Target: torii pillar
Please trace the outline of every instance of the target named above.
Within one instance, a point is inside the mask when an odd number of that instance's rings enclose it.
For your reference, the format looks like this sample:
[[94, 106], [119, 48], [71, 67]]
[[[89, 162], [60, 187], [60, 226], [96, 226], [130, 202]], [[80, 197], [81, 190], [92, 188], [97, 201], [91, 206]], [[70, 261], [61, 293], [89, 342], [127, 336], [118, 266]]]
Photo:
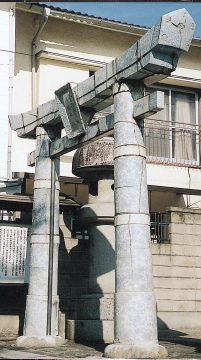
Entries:
[[114, 358], [162, 358], [167, 356], [167, 350], [158, 344], [157, 328], [156, 305], [153, 286], [151, 245], [150, 238], [149, 215], [147, 183], [146, 172], [146, 151], [140, 127], [133, 117], [133, 102], [138, 95], [136, 89], [132, 92], [126, 83], [116, 84], [113, 86], [114, 92], [114, 185], [115, 207], [115, 234], [116, 242], [115, 246], [116, 256], [116, 273], [115, 296], [114, 327], [114, 343], [106, 347], [104, 354], [105, 357]]
[[[51, 347], [63, 344], [66, 341], [58, 335], [58, 314], [59, 300], [57, 292], [58, 256], [59, 234], [59, 159], [55, 159], [51, 160], [49, 156], [49, 148], [52, 132], [51, 130], [47, 131], [42, 127], [36, 127], [36, 151], [35, 170], [34, 193], [33, 215], [32, 224], [32, 231], [30, 245], [30, 267], [29, 288], [26, 303], [25, 321], [24, 326], [23, 336], [18, 337], [16, 344], [20, 347]], [[49, 246], [51, 230], [51, 189], [52, 175], [55, 178], [53, 190], [55, 203], [54, 214], [53, 239], [54, 243], [53, 248], [53, 274], [51, 290], [52, 294], [51, 309], [48, 311], [48, 299], [49, 265]], [[48, 313], [51, 312], [50, 321], [50, 335], [48, 332]], [[52, 170], [52, 162], [54, 162], [53, 171]]]

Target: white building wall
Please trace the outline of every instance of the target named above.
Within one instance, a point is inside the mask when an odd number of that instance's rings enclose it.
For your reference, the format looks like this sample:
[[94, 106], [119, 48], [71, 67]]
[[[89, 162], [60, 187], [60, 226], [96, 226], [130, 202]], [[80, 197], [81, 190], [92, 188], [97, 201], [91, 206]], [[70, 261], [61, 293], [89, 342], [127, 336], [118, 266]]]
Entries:
[[[40, 104], [54, 98], [54, 91], [67, 82], [77, 83], [82, 81], [89, 76], [89, 70], [96, 70], [105, 63], [109, 62], [128, 48], [138, 39], [137, 35], [114, 31], [91, 26], [73, 21], [67, 21], [50, 17], [40, 36], [37, 46], [36, 51], [38, 53], [36, 70], [37, 74], [37, 86], [38, 104]], [[16, 10], [16, 56], [14, 88], [14, 113], [17, 114], [31, 109], [31, 99], [32, 95], [31, 80], [31, 42], [38, 29], [39, 25], [42, 20], [41, 15], [28, 13], [18, 10]], [[152, 164], [148, 166], [148, 184], [177, 187], [192, 188], [196, 188], [200, 189], [201, 180], [199, 172], [201, 170], [174, 166], [175, 167]], [[168, 84], [201, 88], [201, 71], [200, 62], [201, 50], [199, 46], [191, 46], [189, 53], [181, 57], [177, 68], [172, 77], [167, 78], [163, 82]], [[35, 149], [35, 142], [31, 140], [21, 139], [17, 137], [16, 133], [13, 133], [12, 164], [12, 172], [34, 172], [35, 169], [27, 166], [27, 154]], [[71, 167], [72, 153], [64, 155], [61, 159], [61, 175], [72, 176]], [[6, 146], [1, 145], [5, 150]], [[174, 78], [180, 76], [180, 79]]]
[[5, 179], [9, 176], [8, 151], [8, 139], [9, 135], [8, 114], [12, 108], [11, 104], [12, 100], [12, 69], [13, 53], [8, 51], [11, 51], [15, 50], [11, 46], [14, 42], [12, 28], [12, 20], [14, 25], [14, 18], [10, 9], [11, 7], [11, 3], [3, 3], [0, 7], [0, 66], [0, 77], [1, 81], [0, 92], [0, 132], [1, 136], [0, 147], [0, 179]]
[[[82, 66], [78, 64], [71, 64], [61, 61], [50, 59], [41, 58], [37, 77], [38, 79], [38, 104], [41, 104], [50, 100], [54, 98], [54, 91], [70, 81], [73, 86], [89, 77], [89, 71], [86, 66]], [[74, 176], [72, 173], [72, 159], [74, 151], [64, 155], [60, 159], [60, 174], [63, 176]], [[49, 74], [57, 74], [57, 76], [52, 76]], [[64, 135], [66, 130], [63, 130]]]

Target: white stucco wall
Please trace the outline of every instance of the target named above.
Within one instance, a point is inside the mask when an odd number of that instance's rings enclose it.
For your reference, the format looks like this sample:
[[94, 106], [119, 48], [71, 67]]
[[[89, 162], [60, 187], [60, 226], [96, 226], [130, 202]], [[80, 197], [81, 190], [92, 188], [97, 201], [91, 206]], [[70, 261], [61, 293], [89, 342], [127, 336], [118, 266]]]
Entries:
[[[67, 21], [50, 17], [43, 31], [40, 36], [40, 40], [37, 45], [36, 51], [39, 55], [37, 57], [37, 97], [38, 105], [53, 98], [55, 90], [67, 82], [77, 83], [85, 79], [89, 74], [89, 70], [96, 70], [104, 64], [110, 61], [132, 45], [137, 39], [136, 35], [109, 30], [90, 26], [72, 21]], [[40, 15], [23, 12], [18, 10], [16, 13], [16, 57], [14, 91], [14, 113], [20, 113], [31, 109], [31, 43], [34, 36], [42, 19]], [[170, 167], [158, 165], [148, 165], [148, 184], [163, 185], [169, 184], [176, 187], [189, 187], [189, 173], [187, 168], [177, 167]], [[192, 78], [201, 79], [201, 68], [200, 64], [201, 52], [201, 48], [193, 46], [188, 54], [183, 56], [180, 60], [177, 68], [173, 75]], [[27, 155], [30, 151], [34, 150], [35, 142], [30, 140], [18, 139], [15, 132], [13, 136], [12, 171], [24, 171], [33, 172], [34, 168], [26, 167]], [[66, 155], [61, 158], [61, 175], [71, 176], [71, 165], [72, 153]], [[196, 88], [201, 88], [201, 83], [177, 80], [173, 79], [165, 79], [165, 83], [176, 84], [182, 86], [193, 86]], [[200, 188], [199, 177], [194, 169], [191, 172], [191, 186]]]
[[[37, 104], [41, 104], [54, 98], [54, 91], [66, 83], [70, 82], [75, 84], [84, 80], [89, 76], [89, 70], [95, 71], [105, 63], [110, 61], [136, 41], [136, 36], [127, 34], [125, 38], [124, 34], [103, 29], [95, 28], [80, 24], [53, 18], [49, 18], [48, 22], [40, 36], [40, 40], [37, 45], [36, 51], [39, 55], [36, 62]], [[17, 114], [31, 109], [31, 99], [32, 95], [31, 80], [31, 43], [34, 36], [42, 19], [40, 15], [23, 12], [16, 10], [16, 52], [14, 99], [14, 113]], [[35, 168], [26, 166], [28, 152], [34, 151], [35, 142], [31, 140], [19, 139], [14, 132], [13, 137], [13, 145], [12, 168], [12, 172], [33, 172]], [[62, 176], [73, 176], [71, 170], [71, 163], [74, 151], [61, 157], [61, 163], [60, 170]]]
[[10, 34], [9, 29], [10, 28], [9, 23], [10, 22], [9, 17], [9, 13], [10, 7], [9, 3], [3, 3], [0, 8], [0, 34], [1, 32], [0, 41], [0, 77], [1, 81], [0, 92], [0, 132], [1, 136], [0, 147], [0, 178], [7, 178], [7, 166], [8, 144], [8, 122], [9, 100], [9, 38]]

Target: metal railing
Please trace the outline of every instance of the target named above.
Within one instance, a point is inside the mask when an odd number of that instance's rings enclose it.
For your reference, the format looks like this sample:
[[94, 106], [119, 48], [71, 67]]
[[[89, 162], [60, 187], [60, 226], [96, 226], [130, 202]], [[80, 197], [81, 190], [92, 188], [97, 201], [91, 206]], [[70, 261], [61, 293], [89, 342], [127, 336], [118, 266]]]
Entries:
[[153, 212], [155, 213], [150, 213], [150, 224], [151, 242], [154, 243], [170, 243], [169, 225], [170, 223], [170, 214], [168, 213], [161, 213]]
[[[152, 212], [150, 214], [150, 226], [151, 242], [154, 243], [170, 243], [169, 227], [170, 221], [170, 213], [166, 213]], [[72, 227], [71, 232], [72, 238], [75, 238], [81, 240], [89, 240], [89, 235], [88, 231], [80, 222], [78, 218], [73, 218], [72, 221]]]
[[146, 119], [145, 123], [144, 132], [144, 139], [147, 153], [147, 157], [148, 161], [152, 161], [166, 163], [173, 163], [177, 164], [199, 166], [199, 150], [200, 134], [200, 130], [198, 125], [194, 125], [182, 123], [171, 123], [167, 121], [160, 121], [152, 119], [150, 120]]

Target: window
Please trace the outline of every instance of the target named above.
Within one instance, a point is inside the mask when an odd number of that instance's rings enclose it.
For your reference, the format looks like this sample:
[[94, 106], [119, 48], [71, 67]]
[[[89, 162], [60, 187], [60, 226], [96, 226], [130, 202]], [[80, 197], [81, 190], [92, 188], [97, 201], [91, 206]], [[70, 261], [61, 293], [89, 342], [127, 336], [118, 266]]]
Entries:
[[[170, 90], [164, 90], [165, 101], [165, 105], [164, 109], [146, 119], [145, 122], [145, 143], [147, 150], [147, 156], [151, 159], [161, 160], [171, 162], [191, 164], [198, 165], [198, 141], [199, 141], [197, 120], [197, 93], [185, 92], [177, 90]], [[148, 89], [148, 93], [154, 91], [154, 89]]]
[[171, 95], [172, 102], [171, 105], [172, 132], [172, 157], [176, 159], [197, 160], [196, 145], [196, 119], [195, 98], [195, 94], [184, 94], [173, 91], [172, 90]]

